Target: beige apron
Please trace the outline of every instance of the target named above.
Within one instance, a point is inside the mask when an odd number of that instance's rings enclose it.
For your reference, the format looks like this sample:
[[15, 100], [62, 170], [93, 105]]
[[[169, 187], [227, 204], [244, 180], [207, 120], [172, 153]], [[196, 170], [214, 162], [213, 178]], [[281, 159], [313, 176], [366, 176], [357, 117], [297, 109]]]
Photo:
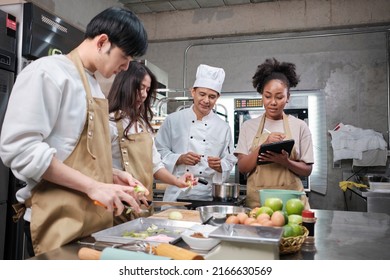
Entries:
[[[33, 190], [31, 199], [26, 201], [26, 205], [30, 204], [32, 209], [30, 227], [34, 251], [37, 255], [59, 247], [76, 239], [87, 236], [94, 232], [113, 226], [113, 214], [102, 207], [94, 205], [93, 201], [85, 194], [53, 183], [42, 180]], [[110, 142], [108, 117], [108, 104], [106, 99], [93, 98], [90, 89], [81, 61], [75, 49], [70, 54], [71, 59], [75, 64], [80, 74], [86, 91], [87, 105], [87, 118], [85, 126], [76, 146], [70, 155], [63, 163], [100, 182], [113, 183], [111, 146]]]
[[[251, 208], [260, 207], [259, 194], [259, 189], [285, 189], [303, 191], [303, 185], [301, 179], [287, 168], [277, 163], [269, 163], [271, 164], [259, 165], [250, 174], [247, 181], [247, 186], [246, 205]], [[265, 121], [265, 114], [261, 117], [259, 128], [252, 144], [251, 152], [265, 142], [269, 134], [263, 132]], [[292, 139], [292, 135], [288, 121], [288, 116], [283, 113], [283, 122], [286, 136], [285, 140]], [[294, 146], [290, 155], [290, 159], [295, 160], [297, 159], [297, 154]]]
[[[121, 154], [122, 162], [122, 166], [125, 171], [129, 173], [143, 184], [149, 191], [147, 198], [150, 202], [153, 198], [153, 140], [151, 134], [143, 126], [143, 132], [128, 135], [128, 137], [124, 137], [124, 132], [122, 120], [118, 120], [116, 123]], [[141, 205], [141, 208], [150, 210], [148, 213], [141, 214], [131, 211], [129, 214], [126, 208], [120, 216], [114, 218], [115, 225], [143, 216], [150, 216], [153, 212], [153, 207], [148, 208]]]

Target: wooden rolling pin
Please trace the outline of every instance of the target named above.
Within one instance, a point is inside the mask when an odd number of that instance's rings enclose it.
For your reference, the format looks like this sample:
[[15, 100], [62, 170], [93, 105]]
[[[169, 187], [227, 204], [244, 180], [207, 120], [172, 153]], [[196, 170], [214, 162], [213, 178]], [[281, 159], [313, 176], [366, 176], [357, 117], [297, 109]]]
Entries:
[[162, 243], [156, 246], [152, 246], [151, 250], [154, 254], [147, 254], [143, 252], [136, 252], [107, 247], [101, 252], [93, 249], [87, 248], [81, 248], [78, 253], [79, 258], [85, 260], [97, 260], [101, 259], [110, 260], [117, 260], [132, 259], [136, 260], [159, 259], [190, 260], [204, 260], [204, 257], [191, 251], [171, 244]]
[[175, 260], [204, 260], [204, 257], [198, 254], [186, 249], [170, 244], [164, 243], [159, 244], [159, 245], [152, 247], [152, 250], [156, 255], [168, 257]]
[[83, 247], [78, 251], [78, 255], [79, 259], [84, 260], [169, 260], [170, 258], [168, 257], [152, 255], [153, 254], [147, 254], [143, 252], [138, 252], [130, 251], [119, 249], [108, 247], [100, 251], [91, 248]]

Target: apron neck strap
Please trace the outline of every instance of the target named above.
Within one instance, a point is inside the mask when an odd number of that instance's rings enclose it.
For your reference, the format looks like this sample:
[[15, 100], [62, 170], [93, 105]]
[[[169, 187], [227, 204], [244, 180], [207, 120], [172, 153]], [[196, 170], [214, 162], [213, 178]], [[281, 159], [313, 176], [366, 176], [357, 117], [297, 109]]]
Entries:
[[117, 118], [118, 114], [116, 112], [115, 115], [115, 122], [117, 127], [118, 133], [119, 142], [123, 137], [125, 137], [124, 133], [123, 124], [122, 118], [118, 119]]
[[96, 156], [91, 152], [90, 145], [90, 141], [93, 136], [94, 125], [93, 121], [95, 112], [95, 102], [91, 92], [90, 86], [87, 78], [83, 64], [79, 55], [77, 51], [77, 49], [73, 49], [70, 53], [69, 56], [71, 60], [75, 65], [78, 71], [82, 81], [86, 93], [87, 105], [87, 109], [88, 115], [87, 117], [88, 133], [87, 148], [90, 155], [94, 158], [96, 158]]
[[75, 65], [78, 71], [84, 86], [87, 96], [87, 98], [89, 101], [87, 104], [91, 103], [92, 104], [93, 102], [93, 98], [91, 92], [90, 86], [85, 73], [85, 70], [80, 57], [76, 49], [75, 49], [70, 52], [69, 56], [72, 61]]

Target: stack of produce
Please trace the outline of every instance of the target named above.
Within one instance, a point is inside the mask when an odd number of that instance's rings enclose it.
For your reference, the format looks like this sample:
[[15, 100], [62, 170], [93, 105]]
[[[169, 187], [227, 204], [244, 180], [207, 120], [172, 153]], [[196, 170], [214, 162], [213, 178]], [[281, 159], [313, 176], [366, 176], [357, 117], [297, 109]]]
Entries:
[[283, 211], [283, 201], [279, 198], [274, 197], [272, 198], [267, 198], [263, 206], [252, 209], [249, 214], [244, 213], [240, 213], [236, 215], [229, 216], [226, 221], [226, 223], [235, 224], [242, 224], [252, 226], [262, 226], [283, 227], [283, 237], [281, 241], [280, 252], [285, 253], [286, 249], [288, 253], [298, 251], [307, 235], [307, 229], [302, 226], [302, 212], [304, 209], [304, 203], [299, 199], [295, 198], [287, 200], [285, 207], [285, 211]]

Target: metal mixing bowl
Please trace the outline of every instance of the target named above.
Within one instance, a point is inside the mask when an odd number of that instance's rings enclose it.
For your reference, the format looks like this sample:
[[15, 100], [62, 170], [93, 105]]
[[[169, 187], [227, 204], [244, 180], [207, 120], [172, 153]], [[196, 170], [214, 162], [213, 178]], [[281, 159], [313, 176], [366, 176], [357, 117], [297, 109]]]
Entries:
[[201, 206], [196, 208], [199, 212], [202, 223], [206, 222], [211, 225], [218, 226], [226, 222], [227, 217], [233, 214], [234, 215], [240, 213], [240, 212], [249, 213], [251, 209], [246, 207], [233, 206], [223, 205], [211, 205], [207, 206]]

